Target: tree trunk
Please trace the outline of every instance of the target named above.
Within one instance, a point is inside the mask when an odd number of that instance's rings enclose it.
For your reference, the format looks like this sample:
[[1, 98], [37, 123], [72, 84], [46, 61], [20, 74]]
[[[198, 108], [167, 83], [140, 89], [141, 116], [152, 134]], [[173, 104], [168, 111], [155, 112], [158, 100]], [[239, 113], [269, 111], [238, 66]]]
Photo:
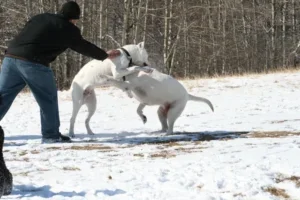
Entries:
[[138, 20], [139, 22], [141, 10], [142, 0], [138, 0], [138, 4], [137, 13], [135, 24], [134, 37], [133, 42], [134, 40], [134, 44], [137, 44], [138, 42], [139, 29], [139, 25]]
[[272, 68], [274, 68], [275, 60], [275, 49], [276, 51], [275, 46], [275, 0], [271, 0], [271, 43], [270, 60], [270, 64]]
[[226, 63], [226, 56], [227, 58], [226, 53], [227, 55], [226, 48], [226, 19], [227, 15], [226, 8], [227, 4], [226, 6], [226, 0], [222, 4], [221, 0], [219, 2], [221, 10], [222, 10], [222, 39], [223, 39], [222, 44], [222, 72], [221, 72], [224, 76], [226, 73], [225, 69]]
[[143, 39], [142, 42], [143, 40], [146, 44], [146, 39], [147, 25], [148, 11], [148, 4], [149, 0], [146, 0], [145, 5], [145, 13], [144, 24], [143, 28], [144, 26], [143, 31]]
[[[85, 19], [86, 15], [85, 17], [86, 13], [85, 11], [86, 5], [86, 0], [82, 0], [81, 11], [81, 24], [80, 31], [81, 29], [81, 34], [84, 35], [85, 29]], [[83, 66], [83, 55], [81, 54], [79, 54], [79, 62], [78, 71], [80, 68], [80, 66]]]
[[[240, 52], [238, 46], [238, 40], [236, 30], [237, 30], [236, 27], [236, 21], [234, 15], [234, 8], [236, 7], [232, 8], [231, 10], [232, 26], [233, 37], [235, 50], [236, 54], [237, 68], [237, 70], [238, 74], [242, 73], [242, 71], [239, 56], [240, 58]], [[235, 3], [234, 5], [235, 6]]]
[[124, 0], [124, 10], [125, 8], [123, 19], [123, 29], [122, 42], [122, 46], [129, 43], [129, 23], [130, 7], [130, 0]]
[[287, 1], [283, 1], [282, 4], [283, 2], [282, 11], [282, 66], [285, 67], [286, 65], [286, 13], [287, 5]]
[[164, 72], [168, 72], [167, 60], [168, 54], [168, 40], [169, 36], [168, 38], [169, 30], [168, 32], [169, 27], [169, 23], [168, 16], [169, 16], [168, 11], [168, 0], [165, 0], [165, 6], [164, 23], [164, 45], [163, 49], [164, 49], [163, 53], [164, 63]]
[[244, 7], [243, 0], [241, 0], [242, 16], [243, 27], [243, 31], [244, 43], [243, 41], [244, 46], [245, 60], [244, 58], [247, 68], [246, 70], [244, 68], [244, 71], [248, 71], [250, 70], [250, 61], [248, 49], [249, 49], [248, 41], [247, 36], [247, 30], [246, 25], [247, 27], [246, 20], [245, 11]]
[[252, 4], [253, 4], [253, 34], [254, 41], [253, 42], [254, 46], [253, 55], [253, 65], [256, 69], [258, 66], [257, 67], [259, 58], [258, 47], [258, 39], [257, 22], [257, 11], [256, 0], [253, 0]]

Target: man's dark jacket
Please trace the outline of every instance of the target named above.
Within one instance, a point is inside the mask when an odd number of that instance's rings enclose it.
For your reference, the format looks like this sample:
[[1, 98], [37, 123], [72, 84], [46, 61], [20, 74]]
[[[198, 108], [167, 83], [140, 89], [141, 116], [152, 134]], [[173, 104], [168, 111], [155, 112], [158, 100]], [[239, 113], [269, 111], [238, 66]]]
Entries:
[[30, 61], [40, 63], [46, 65], [55, 60], [57, 56], [69, 48], [79, 53], [92, 58], [99, 60], [105, 60], [108, 56], [106, 52], [95, 45], [85, 40], [81, 35], [79, 28], [67, 20], [63, 15], [57, 14], [52, 14], [46, 13], [37, 15], [30, 19], [26, 24], [22, 31], [10, 42], [6, 51], [6, 56], [12, 55], [18, 57], [23, 58]]

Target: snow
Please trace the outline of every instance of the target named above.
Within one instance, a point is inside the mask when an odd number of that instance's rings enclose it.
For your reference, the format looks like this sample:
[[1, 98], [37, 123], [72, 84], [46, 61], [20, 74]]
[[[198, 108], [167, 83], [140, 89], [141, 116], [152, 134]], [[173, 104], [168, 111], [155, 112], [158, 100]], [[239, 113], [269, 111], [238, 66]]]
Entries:
[[[93, 137], [86, 134], [84, 121], [88, 111], [82, 106], [75, 125], [76, 138], [72, 144], [41, 144], [39, 109], [31, 93], [20, 93], [1, 124], [5, 131], [4, 155], [6, 163], [14, 178], [13, 194], [1, 198], [6, 199], [36, 200], [47, 199], [55, 200], [70, 199], [74, 200], [85, 199], [92, 200], [96, 199], [161, 200], [272, 200], [284, 198], [278, 194], [268, 192], [267, 188], [274, 188], [285, 193], [288, 199], [300, 199], [300, 137], [298, 133], [300, 129], [299, 103], [300, 81], [300, 72], [291, 72], [235, 77], [204, 79], [182, 81], [191, 94], [208, 98], [215, 105], [215, 112], [211, 112], [207, 105], [197, 102], [188, 102], [185, 110], [175, 124], [174, 135], [168, 136], [155, 132], [161, 128], [156, 114], [157, 106], [146, 107], [144, 111], [149, 121], [144, 125], [136, 113], [138, 102], [134, 99], [127, 98], [126, 94], [115, 88], [97, 88], [98, 109], [91, 121], [91, 128], [96, 133]], [[69, 91], [59, 92], [59, 102], [61, 122], [61, 132], [67, 135], [72, 106]], [[258, 137], [257, 132], [264, 136]]]

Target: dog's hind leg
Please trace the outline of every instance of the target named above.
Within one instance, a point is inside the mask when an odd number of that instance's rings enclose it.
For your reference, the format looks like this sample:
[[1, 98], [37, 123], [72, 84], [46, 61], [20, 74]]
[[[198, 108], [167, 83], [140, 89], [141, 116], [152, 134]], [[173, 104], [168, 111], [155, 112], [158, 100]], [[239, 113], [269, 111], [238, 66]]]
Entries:
[[140, 117], [145, 125], [146, 121], [147, 123], [147, 118], [143, 113], [143, 109], [144, 109], [146, 105], [141, 103], [141, 105], [140, 103], [137, 109], [137, 113]]
[[71, 137], [75, 137], [74, 130], [74, 126], [76, 119], [78, 113], [82, 105], [83, 104], [81, 104], [78, 102], [73, 102], [73, 107], [72, 116], [70, 120], [69, 135]]
[[88, 114], [86, 119], [85, 122], [86, 127], [87, 131], [88, 134], [92, 135], [94, 134], [91, 129], [89, 123], [91, 118], [94, 114], [96, 110], [97, 104], [96, 95], [94, 89], [89, 88], [91, 89], [86, 89], [87, 92], [85, 93], [89, 93], [84, 97], [84, 101], [88, 109]]
[[161, 123], [162, 127], [161, 133], [162, 132], [166, 132], [168, 128], [167, 119], [167, 113], [169, 108], [168, 105], [165, 109], [165, 106], [160, 106], [157, 111], [158, 117]]
[[173, 130], [174, 124], [178, 117], [180, 116], [184, 109], [186, 105], [187, 101], [186, 99], [180, 101], [172, 103], [169, 109], [167, 114], [168, 126], [167, 135], [172, 134], [173, 132]]
[[73, 84], [71, 89], [72, 95], [72, 101], [73, 105], [72, 116], [70, 120], [69, 135], [71, 137], [75, 137], [74, 130], [74, 126], [76, 119], [78, 113], [83, 103], [83, 93], [81, 88], [79, 88], [77, 84]]

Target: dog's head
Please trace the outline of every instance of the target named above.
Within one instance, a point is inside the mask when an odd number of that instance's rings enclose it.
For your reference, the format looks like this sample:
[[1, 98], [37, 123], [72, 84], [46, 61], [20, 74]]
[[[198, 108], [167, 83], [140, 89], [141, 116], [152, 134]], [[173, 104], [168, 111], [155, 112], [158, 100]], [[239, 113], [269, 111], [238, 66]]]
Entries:
[[148, 60], [148, 54], [144, 46], [144, 42], [140, 42], [139, 44], [135, 44], [127, 45], [123, 46], [123, 47], [129, 54], [132, 60], [132, 65], [141, 66], [149, 66], [150, 64]]

